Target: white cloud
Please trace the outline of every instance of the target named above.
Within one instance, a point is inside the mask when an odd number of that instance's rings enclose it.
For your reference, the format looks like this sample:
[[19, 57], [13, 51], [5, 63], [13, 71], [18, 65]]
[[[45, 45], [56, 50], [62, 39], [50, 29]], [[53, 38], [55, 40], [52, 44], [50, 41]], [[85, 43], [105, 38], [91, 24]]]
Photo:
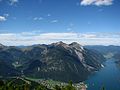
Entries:
[[7, 17], [1, 16], [0, 16], [0, 22], [8, 20], [5, 18]]
[[112, 5], [113, 4], [113, 0], [82, 0], [81, 3], [81, 5], [87, 6], [88, 5], [94, 5], [98, 6], [105, 5], [105, 6]]
[[72, 31], [72, 28], [70, 27], [66, 29], [68, 30], [66, 31]]
[[57, 20], [52, 20], [51, 23], [57, 23], [59, 21]]
[[86, 38], [97, 38], [97, 35], [95, 34], [81, 34], [81, 37]]
[[[13, 5], [19, 2], [19, 0], [5, 0], [6, 1], [9, 5]], [[0, 1], [1, 2], [5, 1], [3, 0], [1, 0]]]
[[75, 33], [43, 33], [37, 36], [35, 36], [36, 40], [38, 38], [43, 39], [47, 39], [45, 40], [50, 39], [74, 39], [72, 38], [77, 39], [77, 34]]
[[32, 19], [34, 20], [43, 20], [43, 17], [36, 17], [34, 18]]
[[0, 36], [0, 43], [7, 45], [25, 45], [40, 44], [49, 44], [55, 42], [62, 41], [66, 43], [77, 42], [83, 45], [120, 45], [120, 33], [75, 33], [71, 32], [57, 33], [45, 33], [37, 32], [31, 31], [33, 32], [29, 32], [13, 33], [1, 33]]
[[13, 5], [19, 2], [18, 0], [8, 0], [10, 1], [10, 5]]

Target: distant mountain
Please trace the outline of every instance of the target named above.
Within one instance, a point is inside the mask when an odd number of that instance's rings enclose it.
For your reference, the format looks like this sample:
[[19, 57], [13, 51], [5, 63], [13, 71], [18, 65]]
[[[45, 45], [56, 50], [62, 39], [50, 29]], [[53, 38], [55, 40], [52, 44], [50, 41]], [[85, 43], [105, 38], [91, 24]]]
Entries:
[[[105, 60], [105, 59], [102, 54], [97, 51], [93, 50], [90, 50], [85, 48], [79, 44], [75, 42], [68, 44], [61, 42], [56, 42], [58, 43], [53, 43], [49, 45], [38, 45], [28, 46], [20, 48], [19, 47], [9, 46], [10, 47], [5, 46], [0, 47], [0, 64], [1, 62], [0, 69], [2, 66], [2, 70], [0, 70], [0, 76], [8, 76], [10, 75], [8, 74], [14, 75], [12, 76], [20, 75], [24, 75], [28, 77], [40, 78], [57, 80], [67, 82], [70, 80], [74, 81], [72, 82], [77, 82], [85, 80], [93, 71], [99, 70], [102, 66], [102, 64]], [[8, 72], [6, 74], [6, 75], [4, 75], [4, 71]], [[7, 67], [11, 67], [9, 71]], [[11, 74], [14, 72], [16, 74]]]
[[92, 45], [88, 46], [83, 46], [86, 48], [91, 50], [95, 50], [99, 52], [105, 56], [106, 57], [110, 57], [111, 58], [116, 54], [119, 52], [120, 52], [120, 46], [116, 46], [112, 45], [108, 46], [96, 45]]
[[120, 52], [119, 52], [115, 54], [114, 57], [115, 58], [118, 60], [120, 60]]
[[116, 60], [117, 58], [116, 64], [120, 66], [120, 52], [119, 52], [115, 54], [114, 57]]

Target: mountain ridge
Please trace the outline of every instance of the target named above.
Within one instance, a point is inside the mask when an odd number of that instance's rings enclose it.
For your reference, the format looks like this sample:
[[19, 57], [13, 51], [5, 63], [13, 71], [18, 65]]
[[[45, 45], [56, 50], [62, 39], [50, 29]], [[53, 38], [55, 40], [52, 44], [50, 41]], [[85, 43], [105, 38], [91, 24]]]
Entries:
[[[85, 48], [81, 45], [75, 42], [68, 44], [61, 42], [56, 42], [58, 43], [53, 43], [48, 45], [42, 44], [37, 45], [27, 46], [23, 48], [19, 48], [14, 46], [10, 46], [4, 47], [1, 49], [0, 50], [0, 61], [4, 61], [4, 62], [8, 63], [8, 66], [12, 66], [13, 69], [17, 71], [16, 75], [23, 75], [29, 77], [37, 78], [41, 78], [57, 80], [67, 82], [70, 80], [77, 82], [85, 80], [90, 74], [91, 73], [102, 68], [102, 62], [104, 62], [105, 58], [98, 52], [93, 51]], [[1, 74], [2, 76], [2, 72], [0, 72]], [[8, 76], [10, 75], [5, 75]]]

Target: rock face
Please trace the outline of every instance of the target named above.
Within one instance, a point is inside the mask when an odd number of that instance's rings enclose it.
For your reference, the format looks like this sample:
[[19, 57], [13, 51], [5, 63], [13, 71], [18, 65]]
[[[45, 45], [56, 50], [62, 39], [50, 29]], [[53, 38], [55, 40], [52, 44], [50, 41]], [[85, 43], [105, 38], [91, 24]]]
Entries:
[[[12, 67], [8, 69], [12, 69], [10, 71], [15, 71], [13, 72], [17, 74], [16, 75], [24, 75], [29, 77], [40, 78], [57, 80], [67, 82], [70, 80], [74, 81], [72, 82], [77, 82], [85, 80], [88, 76], [91, 73], [96, 70], [100, 69], [101, 67], [102, 62], [105, 60], [104, 58], [99, 52], [86, 49], [87, 48], [84, 48], [79, 44], [75, 42], [68, 44], [61, 42], [56, 42], [58, 43], [53, 43], [49, 45], [38, 45], [28, 46], [23, 48], [15, 47], [1, 47], [0, 50], [0, 63], [3, 62], [4, 62], [2, 65], [6, 64], [7, 62], [7, 66], [8, 66]], [[3, 74], [3, 73], [0, 69], [0, 76], [4, 75]], [[6, 74], [6, 76], [9, 76], [9, 74]], [[2, 69], [3, 71], [4, 69], [4, 68]], [[7, 70], [8, 71], [9, 73], [9, 70]], [[1, 69], [1, 65], [0, 66]], [[16, 74], [12, 74], [14, 75]]]

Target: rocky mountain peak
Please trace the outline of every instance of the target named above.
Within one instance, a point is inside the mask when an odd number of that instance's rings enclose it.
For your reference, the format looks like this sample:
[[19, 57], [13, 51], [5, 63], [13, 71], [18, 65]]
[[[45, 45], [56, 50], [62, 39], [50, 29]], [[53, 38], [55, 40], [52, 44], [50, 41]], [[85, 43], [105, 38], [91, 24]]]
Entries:
[[56, 45], [63, 45], [67, 44], [61, 41], [54, 43], [51, 44]]
[[84, 50], [83, 46], [76, 42], [72, 42], [74, 43], [69, 44], [69, 46], [80, 51], [83, 51]]
[[65, 48], [69, 47], [69, 45], [61, 41], [58, 42], [50, 44], [56, 46], [61, 46]]
[[0, 46], [4, 46], [4, 45], [0, 43]]
[[82, 46], [80, 44], [76, 42], [72, 42], [72, 43], [68, 45], [72, 46]]
[[4, 45], [0, 43], [0, 48], [6, 47]]

